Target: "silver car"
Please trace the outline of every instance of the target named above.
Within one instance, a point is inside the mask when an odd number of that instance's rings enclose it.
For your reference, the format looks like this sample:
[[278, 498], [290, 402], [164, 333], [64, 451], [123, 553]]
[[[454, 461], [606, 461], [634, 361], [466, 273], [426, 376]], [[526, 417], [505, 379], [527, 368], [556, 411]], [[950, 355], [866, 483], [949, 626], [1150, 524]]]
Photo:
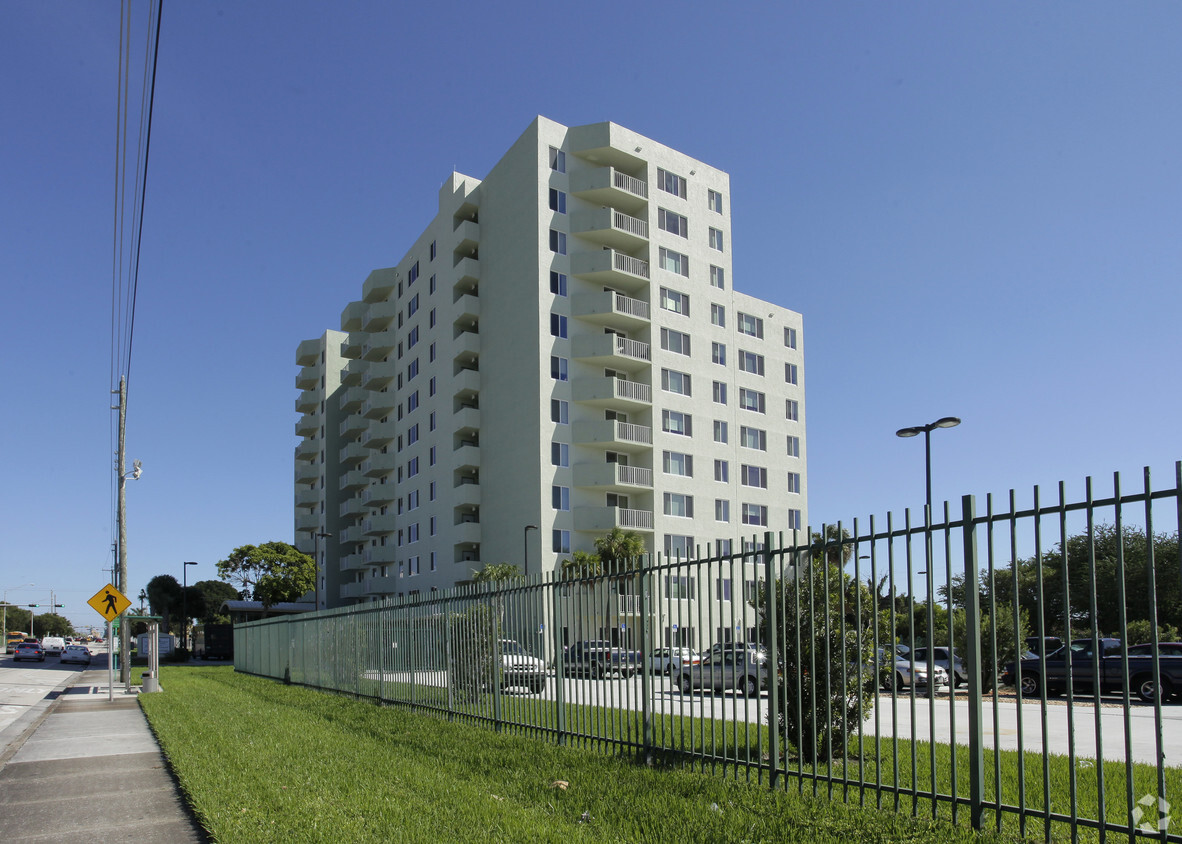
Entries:
[[61, 664], [74, 663], [89, 665], [91, 661], [91, 654], [89, 648], [84, 645], [76, 644], [71, 644], [66, 646], [61, 656]]
[[708, 690], [719, 693], [729, 689], [736, 689], [748, 696], [755, 696], [770, 686], [769, 664], [765, 654], [752, 648], [745, 647], [709, 653], [698, 665], [683, 666], [677, 676], [677, 685], [682, 694], [690, 694], [699, 689]]
[[914, 687], [917, 691], [921, 690], [934, 692], [947, 687], [949, 683], [948, 672], [939, 665], [934, 666], [933, 682], [929, 684], [928, 669], [926, 662], [912, 656], [906, 656], [896, 652], [892, 655], [884, 649], [879, 649], [878, 654], [881, 671], [881, 683], [883, 690], [889, 692]]

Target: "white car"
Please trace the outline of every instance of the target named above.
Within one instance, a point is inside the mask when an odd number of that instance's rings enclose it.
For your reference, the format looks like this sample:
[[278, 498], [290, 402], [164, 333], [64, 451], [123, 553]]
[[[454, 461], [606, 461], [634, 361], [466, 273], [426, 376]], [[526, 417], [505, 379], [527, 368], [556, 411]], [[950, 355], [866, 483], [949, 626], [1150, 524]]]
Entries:
[[89, 650], [85, 645], [76, 644], [67, 645], [61, 656], [61, 664], [76, 663], [89, 665], [91, 661], [91, 654]]
[[47, 636], [42, 638], [42, 647], [47, 655], [61, 656], [66, 647], [66, 643], [62, 637], [57, 637]]
[[667, 675], [678, 673], [683, 666], [696, 665], [701, 662], [702, 656], [689, 648], [660, 648], [651, 652], [646, 659], [646, 669], [651, 673], [663, 674]]
[[501, 652], [502, 674], [502, 688], [515, 687], [526, 687], [536, 694], [544, 693], [546, 686], [546, 666], [543, 660], [532, 655], [514, 640], [502, 639], [499, 643]]

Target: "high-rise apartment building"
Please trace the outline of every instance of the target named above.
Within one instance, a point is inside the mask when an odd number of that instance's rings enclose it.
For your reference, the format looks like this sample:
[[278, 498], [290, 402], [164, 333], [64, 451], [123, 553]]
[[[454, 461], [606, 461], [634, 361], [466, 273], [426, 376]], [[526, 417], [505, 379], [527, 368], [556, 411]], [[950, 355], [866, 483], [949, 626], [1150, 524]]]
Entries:
[[800, 314], [733, 290], [729, 175], [611, 122], [569, 127], [538, 117], [482, 181], [453, 172], [439, 192], [439, 212], [395, 267], [373, 271], [341, 315], [340, 329], [300, 343], [295, 458], [295, 529], [300, 547], [320, 558], [319, 603], [333, 606], [432, 591], [466, 582], [485, 563], [513, 563], [529, 574], [551, 571], [615, 526], [638, 532], [654, 554], [690, 556], [726, 553], [768, 530], [789, 531], [807, 525], [803, 334]]

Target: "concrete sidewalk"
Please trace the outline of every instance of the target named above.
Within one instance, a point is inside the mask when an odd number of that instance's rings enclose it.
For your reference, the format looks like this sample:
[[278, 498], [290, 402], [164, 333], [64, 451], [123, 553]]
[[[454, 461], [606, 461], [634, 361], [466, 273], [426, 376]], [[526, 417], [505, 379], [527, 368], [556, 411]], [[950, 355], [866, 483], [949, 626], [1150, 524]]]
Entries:
[[110, 701], [105, 668], [81, 672], [68, 686], [58, 688], [0, 734], [0, 748], [5, 748], [0, 770], [0, 841], [53, 842], [135, 841], [179, 844], [210, 841], [189, 813], [137, 701], [138, 692], [127, 693], [118, 685]]

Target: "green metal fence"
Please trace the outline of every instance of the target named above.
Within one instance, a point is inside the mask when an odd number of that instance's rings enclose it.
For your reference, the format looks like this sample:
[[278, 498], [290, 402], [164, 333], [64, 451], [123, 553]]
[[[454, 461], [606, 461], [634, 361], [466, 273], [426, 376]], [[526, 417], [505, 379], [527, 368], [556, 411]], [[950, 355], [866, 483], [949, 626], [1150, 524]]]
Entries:
[[824, 526], [815, 534], [737, 539], [737, 553], [690, 559], [644, 558], [619, 571], [472, 587], [240, 625], [235, 628], [235, 669], [562, 743], [641, 755], [653, 762], [680, 764], [865, 805], [1036, 836], [1182, 840], [1169, 802], [1182, 792], [1182, 647], [1162, 640], [1182, 640], [1182, 559], [1179, 555], [1181, 462], [1169, 488], [1153, 490], [1148, 469], [1138, 492], [1125, 492], [1115, 474], [1110, 495], [1096, 498], [1089, 478], [1082, 499], [1069, 501], [1061, 483], [1051, 503], [1034, 487], [1031, 506], [967, 496], [941, 514]]

